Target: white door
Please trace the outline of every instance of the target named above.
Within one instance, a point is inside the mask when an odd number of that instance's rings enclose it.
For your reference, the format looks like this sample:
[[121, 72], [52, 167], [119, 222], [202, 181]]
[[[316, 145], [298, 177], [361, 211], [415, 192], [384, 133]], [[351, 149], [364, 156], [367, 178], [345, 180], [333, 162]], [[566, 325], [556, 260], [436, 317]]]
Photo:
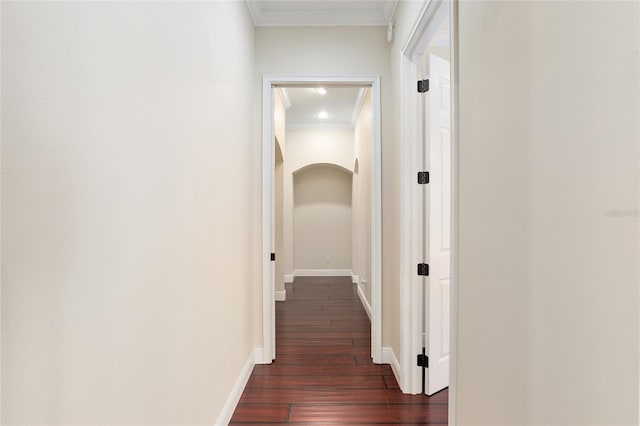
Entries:
[[429, 80], [429, 90], [426, 94], [425, 111], [426, 127], [425, 163], [430, 174], [426, 220], [425, 226], [428, 239], [425, 245], [427, 262], [429, 266], [429, 275], [426, 279], [424, 327], [428, 365], [426, 372], [426, 382], [425, 391], [428, 396], [449, 386], [450, 269], [450, 228], [451, 184], [450, 135], [451, 131], [450, 116], [450, 62], [432, 54], [426, 57]]

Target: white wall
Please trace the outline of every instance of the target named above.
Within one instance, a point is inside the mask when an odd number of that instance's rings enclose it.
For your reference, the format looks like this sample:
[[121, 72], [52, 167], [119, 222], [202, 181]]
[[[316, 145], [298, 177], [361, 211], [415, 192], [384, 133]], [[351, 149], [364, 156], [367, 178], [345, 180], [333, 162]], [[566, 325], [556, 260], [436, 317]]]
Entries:
[[638, 242], [640, 107], [640, 14], [638, 2], [459, 2], [460, 137], [459, 156], [459, 330], [456, 416], [460, 425], [638, 425], [638, 260], [640, 256]]
[[[458, 424], [531, 424], [531, 389], [530, 384], [534, 359], [532, 355], [531, 291], [532, 281], [529, 270], [529, 223], [528, 187], [531, 174], [529, 153], [532, 109], [529, 100], [530, 86], [535, 75], [529, 71], [533, 65], [529, 50], [531, 33], [527, 20], [528, 4], [502, 6], [483, 4], [473, 12], [465, 6], [460, 9], [460, 69], [459, 200], [458, 359], [457, 372]], [[481, 88], [473, 88], [484, 77], [483, 87], [492, 87], [490, 99], [472, 101]], [[481, 41], [492, 45], [491, 51], [483, 50], [485, 57], [480, 59], [481, 52], [472, 52], [472, 46], [478, 46]], [[499, 401], [503, 409], [489, 414], [480, 406]], [[484, 170], [482, 179], [475, 178], [471, 182], [471, 173], [478, 173], [480, 160]], [[503, 25], [488, 25], [487, 20], [501, 22]], [[558, 347], [545, 345], [547, 350], [557, 351]], [[477, 18], [470, 18], [469, 13], [478, 13]], [[483, 118], [488, 121], [483, 124], [478, 121]]]
[[348, 171], [332, 165], [314, 165], [299, 171], [293, 175], [294, 197], [294, 266], [296, 271], [307, 270], [350, 270], [352, 261], [351, 256], [351, 208], [352, 174]]
[[[309, 129], [287, 129], [286, 134], [288, 142], [288, 148], [284, 168], [284, 271], [284, 275], [292, 275], [296, 268], [294, 257], [296, 246], [294, 242], [294, 195], [293, 176], [296, 171], [314, 164], [332, 164], [352, 171], [355, 160], [354, 147], [354, 134], [352, 129], [311, 128]], [[325, 265], [324, 269], [336, 269]]]
[[358, 164], [358, 170], [353, 175], [352, 200], [352, 266], [353, 274], [359, 277], [362, 290], [370, 306], [372, 302], [371, 284], [370, 280], [371, 274], [371, 148], [373, 143], [372, 126], [372, 102], [371, 89], [367, 89], [366, 93], [354, 131], [354, 149]]
[[354, 131], [350, 129], [312, 128], [308, 129], [287, 129], [286, 133], [288, 142], [287, 163], [287, 169], [293, 172], [312, 164], [326, 163], [336, 165], [348, 170], [353, 170], [355, 160], [354, 143]]
[[[529, 266], [533, 279], [533, 354], [541, 362], [533, 363], [534, 422], [570, 424], [604, 422], [638, 424], [638, 367], [638, 305], [640, 249], [638, 213], [640, 204], [640, 2], [627, 4], [561, 5], [533, 8], [532, 23], [535, 33], [532, 55], [537, 67], [533, 106], [531, 161], [530, 170], [537, 179], [531, 179], [531, 257]], [[553, 384], [572, 389], [572, 395], [563, 393], [557, 397], [539, 394], [539, 390], [548, 388]], [[585, 86], [608, 75], [616, 77], [585, 94]], [[553, 354], [541, 348], [556, 342], [566, 342]], [[569, 36], [560, 41], [551, 35], [565, 30]], [[597, 62], [593, 65], [593, 51], [599, 52]], [[568, 18], [573, 24], [570, 33], [566, 28]], [[593, 348], [593, 335], [598, 335], [597, 347]], [[589, 347], [590, 357], [582, 356]], [[549, 108], [551, 98], [556, 108]]]
[[255, 138], [252, 110], [255, 94], [253, 89], [254, 27], [243, 2], [177, 3], [46, 3], [2, 2], [2, 424], [213, 424], [252, 349], [252, 274], [245, 266], [252, 249], [252, 196], [250, 139]]

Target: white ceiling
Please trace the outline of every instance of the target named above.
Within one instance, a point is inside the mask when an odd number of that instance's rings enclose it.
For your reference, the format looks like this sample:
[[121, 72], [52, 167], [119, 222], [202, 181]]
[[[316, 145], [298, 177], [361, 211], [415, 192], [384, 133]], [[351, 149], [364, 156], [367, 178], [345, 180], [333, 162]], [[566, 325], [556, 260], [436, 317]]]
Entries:
[[[363, 99], [364, 89], [357, 87], [328, 87], [326, 95], [321, 95], [313, 88], [294, 88], [290, 87], [280, 91], [289, 99], [291, 106], [286, 110], [285, 119], [287, 128], [352, 128], [357, 119]], [[328, 117], [324, 119], [319, 118], [320, 111], [327, 111]]]
[[256, 26], [386, 26], [390, 22], [399, 0], [352, 0], [348, 1], [334, 0], [245, 0], [248, 6]]

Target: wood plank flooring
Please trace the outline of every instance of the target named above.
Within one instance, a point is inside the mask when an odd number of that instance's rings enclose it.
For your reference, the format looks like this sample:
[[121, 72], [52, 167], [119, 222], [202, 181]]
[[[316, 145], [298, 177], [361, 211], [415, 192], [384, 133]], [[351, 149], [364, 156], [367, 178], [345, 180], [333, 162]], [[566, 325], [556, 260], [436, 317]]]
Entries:
[[231, 425], [272, 424], [348, 424], [447, 425], [448, 391], [443, 391], [431, 397], [402, 394], [389, 366], [373, 364], [370, 357], [370, 322], [357, 295], [355, 287], [347, 277], [296, 278], [295, 284], [287, 284], [287, 302], [276, 302], [276, 359], [272, 365], [256, 365], [232, 418]]

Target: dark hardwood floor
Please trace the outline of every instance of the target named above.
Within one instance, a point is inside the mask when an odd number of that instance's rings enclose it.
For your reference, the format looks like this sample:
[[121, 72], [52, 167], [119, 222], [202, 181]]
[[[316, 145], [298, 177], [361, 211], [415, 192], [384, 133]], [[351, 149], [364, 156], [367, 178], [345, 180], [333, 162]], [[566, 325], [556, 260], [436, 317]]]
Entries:
[[231, 424], [352, 424], [447, 425], [448, 391], [443, 391], [431, 397], [402, 394], [389, 366], [372, 364], [370, 353], [370, 322], [353, 285], [347, 277], [296, 278], [295, 284], [287, 284], [287, 302], [276, 302], [276, 359], [272, 365], [256, 365], [232, 418]]

